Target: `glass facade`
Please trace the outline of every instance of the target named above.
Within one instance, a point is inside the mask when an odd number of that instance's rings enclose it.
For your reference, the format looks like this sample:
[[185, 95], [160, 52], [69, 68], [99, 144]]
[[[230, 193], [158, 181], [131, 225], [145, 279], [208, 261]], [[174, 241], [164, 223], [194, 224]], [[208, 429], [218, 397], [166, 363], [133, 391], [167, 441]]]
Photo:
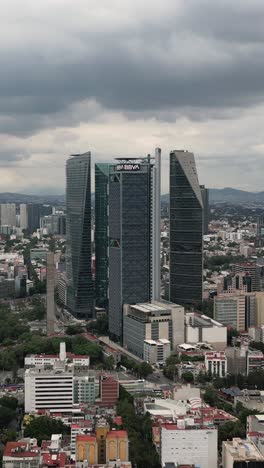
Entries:
[[94, 295], [91, 265], [91, 177], [90, 173], [91, 159], [91, 154], [89, 153], [74, 155], [67, 160], [66, 169], [66, 217], [67, 245], [66, 262], [68, 286], [67, 303], [68, 307], [77, 318], [86, 319], [93, 317], [94, 309]]
[[99, 307], [108, 308], [108, 246], [108, 194], [109, 172], [112, 164], [95, 164], [95, 252], [96, 258], [95, 262], [96, 268], [95, 286], [96, 304]]
[[193, 154], [186, 151], [173, 151], [170, 155], [170, 300], [175, 303], [183, 305], [197, 305], [202, 301], [203, 283], [203, 205], [202, 196], [197, 174], [195, 162]]
[[109, 183], [109, 331], [122, 341], [123, 319], [123, 303], [132, 304], [140, 302], [148, 302], [151, 297], [151, 252], [152, 226], [151, 222], [152, 210], [152, 164], [145, 162], [139, 164], [139, 169], [135, 171], [118, 170], [114, 166], [111, 171]]

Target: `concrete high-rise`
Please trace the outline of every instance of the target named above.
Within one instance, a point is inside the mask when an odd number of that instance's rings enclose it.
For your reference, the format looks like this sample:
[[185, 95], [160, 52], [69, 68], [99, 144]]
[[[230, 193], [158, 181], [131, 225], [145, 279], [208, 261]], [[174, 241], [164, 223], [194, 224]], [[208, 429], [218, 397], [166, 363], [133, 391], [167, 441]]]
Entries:
[[28, 227], [28, 217], [27, 204], [20, 204], [20, 227], [22, 230], [26, 230]]
[[194, 306], [202, 302], [203, 290], [203, 201], [197, 173], [194, 155], [188, 151], [177, 150], [170, 152], [170, 301], [178, 304]]
[[16, 207], [15, 203], [7, 203], [5, 204], [1, 204], [1, 225], [4, 226], [8, 226], [12, 227], [16, 226]]
[[66, 169], [66, 228], [67, 238], [66, 267], [68, 283], [67, 302], [68, 307], [77, 318], [86, 319], [93, 317], [94, 309], [94, 293], [91, 266], [91, 152], [81, 154], [73, 155], [67, 160]]
[[159, 299], [160, 257], [160, 235], [159, 214], [156, 205], [160, 206], [160, 198], [156, 191], [160, 186], [160, 150], [156, 150], [155, 164], [150, 156], [146, 158], [120, 158], [115, 166], [111, 168], [109, 179], [109, 305], [109, 331], [121, 341], [123, 332], [123, 304], [132, 304], [140, 302], [148, 302], [155, 297]]

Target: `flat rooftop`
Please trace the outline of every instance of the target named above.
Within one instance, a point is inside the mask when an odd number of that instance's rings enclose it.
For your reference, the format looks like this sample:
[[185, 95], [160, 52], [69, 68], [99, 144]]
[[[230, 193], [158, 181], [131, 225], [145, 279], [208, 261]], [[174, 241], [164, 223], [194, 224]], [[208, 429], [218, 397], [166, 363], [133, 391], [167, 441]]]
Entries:
[[231, 440], [233, 441], [226, 441], [223, 443], [232, 456], [236, 461], [242, 461], [251, 460], [260, 461], [264, 461], [264, 457], [257, 448], [254, 443], [248, 440], [242, 440], [238, 438], [236, 439]]

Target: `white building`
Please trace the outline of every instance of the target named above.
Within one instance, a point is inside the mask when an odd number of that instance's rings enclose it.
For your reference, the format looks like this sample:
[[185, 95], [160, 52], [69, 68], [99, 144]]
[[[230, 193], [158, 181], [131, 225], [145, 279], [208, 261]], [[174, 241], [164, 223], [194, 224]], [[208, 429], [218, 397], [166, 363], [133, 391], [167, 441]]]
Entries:
[[252, 466], [260, 467], [264, 466], [264, 456], [260, 452], [253, 442], [249, 440], [243, 440], [239, 438], [233, 438], [233, 441], [224, 441], [222, 445], [222, 464], [223, 468], [233, 468], [236, 466], [248, 466], [248, 463], [252, 462]]
[[20, 204], [20, 228], [23, 230], [28, 228], [28, 215], [27, 204]]
[[226, 376], [227, 372], [227, 358], [224, 351], [216, 352], [212, 351], [214, 352], [206, 352], [205, 355], [205, 363], [206, 371], [214, 376], [221, 377], [221, 378]]
[[7, 204], [9, 203], [5, 204], [1, 204], [1, 226], [8, 226], [12, 227], [16, 226], [16, 205], [13, 203]]
[[73, 369], [67, 369], [61, 368], [50, 370], [45, 370], [42, 368], [32, 368], [25, 371], [25, 413], [37, 412], [40, 410], [47, 410], [51, 412], [71, 412], [73, 408]]
[[42, 367], [49, 366], [53, 367], [57, 362], [61, 362], [66, 363], [72, 362], [74, 366], [79, 367], [89, 367], [90, 363], [90, 357], [86, 355], [77, 355], [70, 353], [66, 353], [66, 346], [64, 342], [60, 342], [60, 351], [59, 355], [48, 355], [44, 354], [38, 355], [30, 355], [26, 356], [24, 361], [25, 367]]
[[169, 340], [171, 344], [171, 349], [176, 349], [178, 344], [184, 342], [184, 307], [167, 301], [153, 301], [150, 303], [143, 303], [131, 305], [124, 304], [124, 326], [123, 330], [124, 342], [124, 347], [134, 354], [142, 359], [144, 358], [144, 340], [160, 340], [162, 339]]
[[212, 319], [207, 316], [203, 315], [193, 312], [186, 312], [185, 317], [185, 342], [191, 344], [195, 344], [198, 342], [206, 342], [212, 345], [215, 349], [220, 350], [226, 349], [227, 341], [227, 327], [217, 321]]
[[143, 360], [151, 364], [160, 363], [165, 363], [167, 358], [170, 356], [171, 350], [171, 344], [169, 340], [165, 339], [162, 339], [158, 340], [145, 340], [144, 343], [144, 355]]
[[172, 463], [188, 465], [197, 465], [201, 468], [217, 468], [218, 451], [217, 446], [217, 429], [205, 427], [198, 427], [194, 425], [194, 420], [190, 418], [186, 418], [185, 420], [178, 420], [176, 424], [163, 424], [161, 428], [161, 463], [163, 467], [167, 463]]

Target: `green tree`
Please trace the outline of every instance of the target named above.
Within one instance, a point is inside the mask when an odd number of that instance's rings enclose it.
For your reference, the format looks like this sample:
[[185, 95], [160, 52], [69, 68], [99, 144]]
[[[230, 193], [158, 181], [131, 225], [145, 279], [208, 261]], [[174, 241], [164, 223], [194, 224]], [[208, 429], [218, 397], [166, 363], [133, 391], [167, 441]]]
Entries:
[[0, 428], [6, 428], [14, 418], [15, 416], [15, 411], [9, 408], [2, 406], [0, 406]]
[[151, 365], [146, 362], [143, 362], [138, 365], [138, 369], [137, 369], [139, 377], [142, 378], [146, 379], [149, 375], [153, 373], [153, 370]]
[[26, 427], [24, 433], [25, 437], [37, 438], [39, 444], [41, 444], [42, 440], [50, 440], [52, 434], [61, 434], [65, 435], [70, 433], [69, 427], [64, 425], [62, 421], [55, 420], [46, 416], [37, 417], [32, 419], [30, 423]]
[[182, 379], [186, 382], [190, 383], [193, 382], [194, 378], [192, 373], [190, 372], [185, 372], [183, 373], [182, 374]]
[[14, 410], [16, 409], [18, 405], [18, 400], [14, 397], [10, 396], [4, 396], [0, 398], [0, 404], [3, 408], [4, 407]]
[[83, 333], [84, 331], [83, 327], [79, 324], [75, 324], [77, 325], [69, 325], [66, 329], [66, 334], [69, 335], [75, 335]]

